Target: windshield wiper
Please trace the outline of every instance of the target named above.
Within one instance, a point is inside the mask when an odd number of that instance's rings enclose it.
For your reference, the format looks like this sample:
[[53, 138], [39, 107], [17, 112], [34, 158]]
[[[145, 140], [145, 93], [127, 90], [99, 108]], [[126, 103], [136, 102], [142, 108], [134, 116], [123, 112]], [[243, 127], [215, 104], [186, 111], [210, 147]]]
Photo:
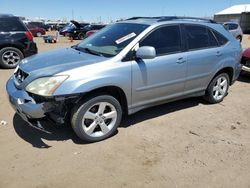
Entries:
[[83, 50], [86, 52], [87, 52], [94, 55], [103, 56], [101, 53], [90, 49], [91, 48], [84, 47], [86, 48], [80, 48]]

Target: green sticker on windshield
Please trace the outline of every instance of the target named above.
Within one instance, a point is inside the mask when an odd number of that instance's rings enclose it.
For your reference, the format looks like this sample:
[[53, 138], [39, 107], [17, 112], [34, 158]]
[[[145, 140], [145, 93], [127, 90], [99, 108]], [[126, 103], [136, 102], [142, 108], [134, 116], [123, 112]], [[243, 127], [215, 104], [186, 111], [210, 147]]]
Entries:
[[118, 44], [123, 43], [124, 42], [136, 36], [137, 35], [133, 32], [134, 33], [131, 33], [115, 41], [117, 45]]

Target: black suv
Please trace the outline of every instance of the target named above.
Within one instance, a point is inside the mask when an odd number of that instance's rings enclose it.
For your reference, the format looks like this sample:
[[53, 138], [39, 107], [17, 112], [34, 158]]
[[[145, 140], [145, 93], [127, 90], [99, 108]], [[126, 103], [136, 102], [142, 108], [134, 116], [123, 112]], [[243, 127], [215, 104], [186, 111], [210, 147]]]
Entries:
[[12, 15], [6, 15], [0, 14], [0, 67], [5, 68], [15, 68], [22, 59], [37, 53], [37, 48], [36, 44], [33, 40], [33, 36], [32, 35], [21, 20], [19, 18]]

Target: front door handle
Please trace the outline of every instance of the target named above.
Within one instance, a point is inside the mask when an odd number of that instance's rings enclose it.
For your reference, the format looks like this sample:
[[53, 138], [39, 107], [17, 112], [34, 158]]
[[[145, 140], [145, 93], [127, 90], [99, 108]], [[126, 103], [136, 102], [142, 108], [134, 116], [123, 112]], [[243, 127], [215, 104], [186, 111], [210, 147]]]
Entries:
[[223, 55], [222, 52], [218, 51], [216, 52], [216, 56], [218, 56], [218, 57]]
[[181, 64], [185, 63], [185, 59], [183, 57], [179, 58], [176, 62], [177, 64]]

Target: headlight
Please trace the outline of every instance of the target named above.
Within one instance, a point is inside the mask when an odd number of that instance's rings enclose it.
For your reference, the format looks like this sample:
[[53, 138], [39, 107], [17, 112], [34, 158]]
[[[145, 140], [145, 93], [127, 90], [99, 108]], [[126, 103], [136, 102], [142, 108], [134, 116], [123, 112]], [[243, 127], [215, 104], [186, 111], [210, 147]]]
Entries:
[[29, 84], [26, 87], [26, 91], [28, 91], [28, 92], [43, 96], [51, 96], [55, 91], [68, 77], [69, 76], [55, 76], [51, 77], [47, 77], [39, 78], [33, 81]]

